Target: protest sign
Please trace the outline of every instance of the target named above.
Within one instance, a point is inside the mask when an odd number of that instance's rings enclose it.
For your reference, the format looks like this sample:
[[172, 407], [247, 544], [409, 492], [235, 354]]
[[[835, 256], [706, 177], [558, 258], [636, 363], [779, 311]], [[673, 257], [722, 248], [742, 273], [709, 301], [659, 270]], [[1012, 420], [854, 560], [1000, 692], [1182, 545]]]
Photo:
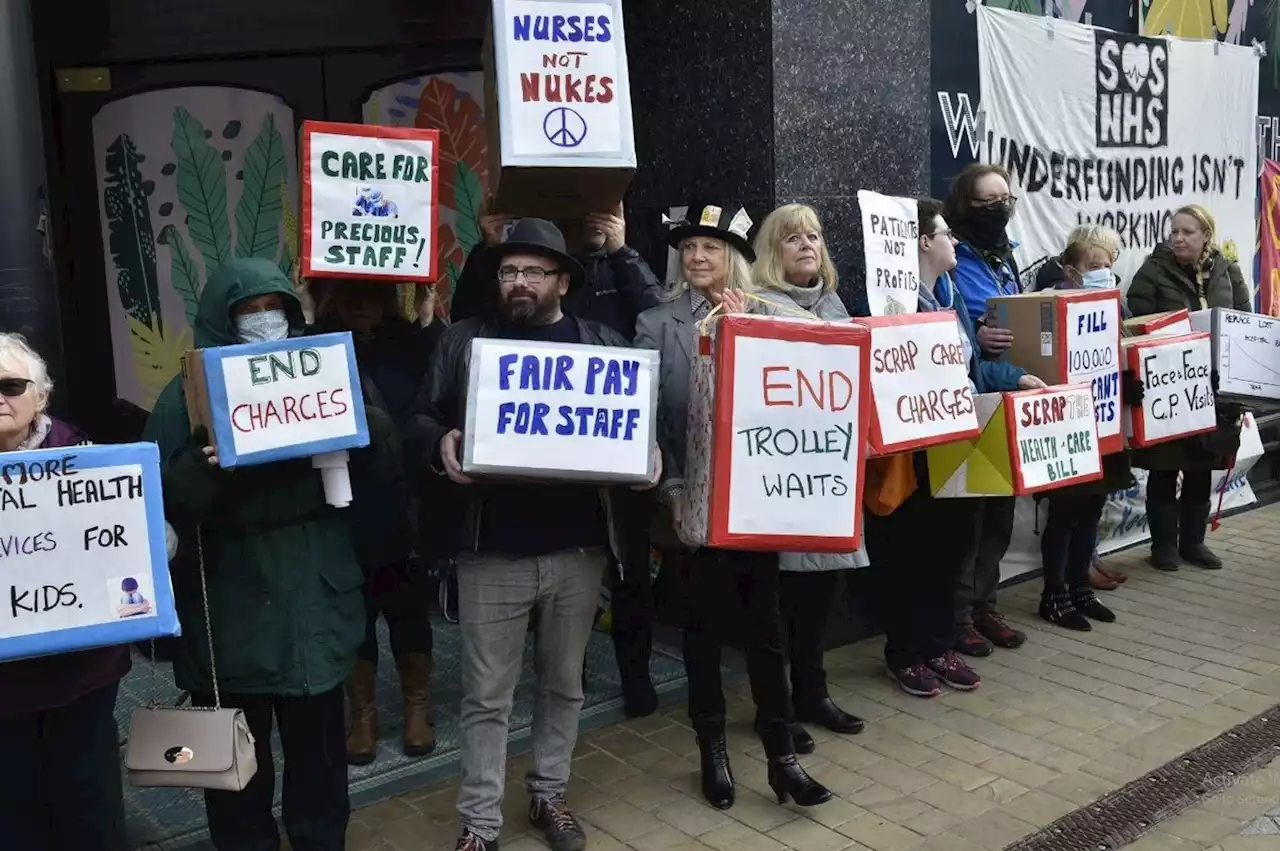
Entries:
[[1195, 333], [1186, 335], [1131, 338], [1123, 343], [1126, 368], [1131, 369], [1144, 385], [1142, 405], [1126, 408], [1126, 433], [1132, 446], [1143, 447], [1213, 430], [1218, 426], [1211, 379], [1211, 349], [1209, 333]]
[[468, 474], [488, 474], [592, 482], [644, 483], [651, 480], [653, 474], [659, 357], [657, 351], [585, 345], [479, 338], [472, 341], [461, 468]]
[[368, 279], [392, 283], [433, 281], [438, 277], [436, 239], [439, 216], [438, 192], [439, 130], [305, 121], [302, 130], [303, 171], [302, 272], [304, 276]]
[[1280, 320], [1262, 315], [1222, 308], [1191, 312], [1190, 317], [1193, 330], [1210, 332], [1213, 354], [1213, 367], [1218, 373], [1218, 397], [1248, 403], [1266, 402], [1273, 405], [1280, 401]]
[[866, 190], [860, 190], [857, 197], [861, 211], [866, 267], [866, 288], [871, 316], [878, 316], [916, 313], [918, 306], [917, 295], [920, 283], [918, 244], [919, 230], [917, 199], [893, 197]]
[[1171, 336], [1193, 333], [1187, 309], [1180, 309], [1137, 317], [1133, 317], [1122, 322], [1122, 334], [1127, 337], [1138, 336]]
[[977, 4], [978, 57], [983, 116], [982, 161], [1006, 166], [1019, 207], [1008, 228], [1022, 269], [1062, 251], [1062, 237], [1077, 225], [1091, 223], [1113, 228], [1121, 236], [1122, 250], [1114, 268], [1125, 284], [1158, 243], [1169, 237], [1174, 212], [1183, 205], [1200, 204], [1213, 211], [1217, 224], [1216, 238], [1247, 274], [1252, 270], [1256, 239], [1259, 56], [1251, 46], [1209, 39], [1151, 38]]
[[869, 454], [882, 455], [913, 450], [930, 445], [977, 437], [980, 431], [974, 410], [972, 389], [961, 329], [952, 311], [899, 316], [860, 318], [854, 321], [871, 331], [871, 354], [869, 376], [872, 409], [869, 434]]
[[706, 323], [700, 334], [691, 374], [685, 503], [677, 531], [685, 542], [724, 548], [773, 551], [855, 552], [861, 540], [861, 505], [869, 407], [865, 399], [871, 338], [867, 329], [858, 325], [732, 314]]
[[26, 452], [0, 453], [0, 561], [4, 578], [0, 586], [0, 661], [121, 644], [180, 634], [168, 570], [158, 448], [153, 443], [103, 446], [84, 445]]
[[350, 332], [346, 332], [274, 341], [203, 349], [185, 353], [181, 367], [191, 429], [205, 426], [223, 468], [267, 463], [367, 446], [369, 439], [362, 392]]

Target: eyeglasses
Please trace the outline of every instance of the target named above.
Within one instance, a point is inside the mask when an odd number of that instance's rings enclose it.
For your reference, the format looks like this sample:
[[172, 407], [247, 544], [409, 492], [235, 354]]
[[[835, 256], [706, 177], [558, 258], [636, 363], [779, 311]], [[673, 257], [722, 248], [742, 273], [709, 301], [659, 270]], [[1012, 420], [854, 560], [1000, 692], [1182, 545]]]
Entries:
[[559, 274], [560, 270], [556, 269], [546, 269], [539, 267], [517, 267], [509, 265], [498, 268], [498, 278], [500, 282], [509, 284], [514, 283], [519, 275], [523, 275], [528, 283], [536, 285], [542, 283], [548, 275]]
[[955, 238], [951, 229], [947, 228], [933, 232], [934, 233], [924, 234], [925, 238], [931, 239], [939, 237], [944, 237], [953, 241]]
[[0, 380], [0, 395], [9, 398], [16, 398], [22, 396], [26, 391], [28, 385], [34, 385], [33, 381], [29, 379], [19, 378], [5, 378]]
[[982, 209], [993, 210], [1003, 207], [1011, 213], [1016, 206], [1018, 200], [1017, 196], [1009, 195], [997, 197], [986, 199], [977, 199], [973, 201], [972, 206], [977, 209]]

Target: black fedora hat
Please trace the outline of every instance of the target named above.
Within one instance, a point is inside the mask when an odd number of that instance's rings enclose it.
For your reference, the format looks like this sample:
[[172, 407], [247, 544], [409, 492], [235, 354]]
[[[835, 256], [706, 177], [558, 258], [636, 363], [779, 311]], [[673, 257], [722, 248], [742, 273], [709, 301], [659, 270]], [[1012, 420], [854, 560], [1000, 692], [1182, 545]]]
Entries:
[[573, 290], [585, 283], [585, 272], [583, 266], [567, 252], [563, 234], [552, 222], [538, 218], [521, 218], [514, 223], [505, 241], [487, 248], [482, 257], [482, 271], [493, 281], [504, 258], [510, 255], [523, 253], [551, 258], [556, 262], [558, 271], [568, 273], [570, 280], [569, 289]]
[[743, 206], [736, 204], [729, 205], [698, 204], [690, 205], [684, 221], [666, 220], [671, 227], [667, 239], [669, 246], [678, 249], [682, 240], [691, 236], [708, 236], [727, 242], [735, 247], [750, 261], [755, 261], [755, 254], [748, 236], [753, 223]]

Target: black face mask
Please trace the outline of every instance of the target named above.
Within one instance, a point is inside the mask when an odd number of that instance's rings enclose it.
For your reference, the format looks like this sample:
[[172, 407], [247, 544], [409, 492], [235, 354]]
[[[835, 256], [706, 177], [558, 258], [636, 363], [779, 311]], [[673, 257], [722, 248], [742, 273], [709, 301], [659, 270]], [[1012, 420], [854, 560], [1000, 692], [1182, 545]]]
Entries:
[[970, 242], [980, 249], [988, 250], [1000, 248], [1007, 245], [1006, 229], [1011, 217], [1011, 211], [1005, 204], [992, 207], [975, 207], [970, 210], [964, 224], [963, 229]]

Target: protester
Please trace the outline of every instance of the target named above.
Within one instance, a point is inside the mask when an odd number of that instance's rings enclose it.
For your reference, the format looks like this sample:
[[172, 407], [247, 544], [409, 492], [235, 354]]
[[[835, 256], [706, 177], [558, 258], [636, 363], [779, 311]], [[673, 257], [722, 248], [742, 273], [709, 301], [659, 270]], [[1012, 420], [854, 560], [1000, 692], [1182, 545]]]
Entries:
[[[1240, 443], [1240, 421], [1243, 411], [1239, 406], [1218, 401], [1217, 406], [1218, 426], [1217, 431], [1135, 451], [1133, 465], [1150, 471], [1147, 483], [1147, 515], [1152, 537], [1150, 561], [1158, 570], [1177, 571], [1182, 560], [1205, 569], [1221, 569], [1222, 561], [1204, 543], [1211, 507], [1211, 472], [1230, 468]], [[1254, 299], [1238, 265], [1216, 245], [1216, 224], [1209, 211], [1198, 205], [1188, 205], [1175, 212], [1169, 243], [1158, 246], [1137, 271], [1127, 293], [1128, 307], [1135, 316], [1181, 309], [1194, 311], [1213, 307], [1252, 312]], [[1179, 472], [1182, 476], [1180, 498], [1177, 493]], [[1217, 391], [1216, 369], [1212, 376], [1215, 395]]]
[[[1101, 225], [1086, 224], [1077, 226], [1069, 232], [1066, 242], [1068, 246], [1074, 243], [1088, 243], [1108, 257], [1107, 268], [1112, 267], [1120, 255], [1121, 243], [1119, 235], [1115, 230]], [[1055, 288], [1072, 287], [1082, 286], [1081, 276], [1077, 275], [1068, 276], [1064, 271], [1064, 258], [1061, 255], [1047, 258], [1037, 271], [1034, 289], [1038, 291]], [[1101, 256], [1091, 254], [1091, 262], [1087, 264], [1094, 267], [1088, 270], [1075, 270], [1079, 272], [1094, 271], [1099, 267], [1093, 265], [1094, 261], [1101, 262]], [[1094, 286], [1101, 286], [1101, 277], [1096, 275], [1093, 280]], [[1119, 285], [1119, 278], [1112, 273], [1115, 287]]]
[[[128, 646], [118, 646], [0, 664], [0, 749], [7, 763], [0, 777], [0, 824], [4, 825], [5, 847], [38, 851], [122, 851], [126, 842], [117, 728], [113, 713], [120, 680], [131, 668]], [[53, 386], [45, 362], [20, 335], [0, 332], [0, 459], [8, 452], [72, 446], [89, 442], [77, 429], [48, 415], [47, 410]]]
[[[178, 614], [185, 628], [174, 670], [178, 687], [191, 692], [195, 706], [215, 705], [200, 575], [206, 576], [209, 617], [223, 705], [242, 709], [255, 741], [258, 770], [243, 792], [206, 791], [205, 802], [212, 843], [220, 851], [277, 847], [278, 833], [272, 810], [275, 787], [271, 739], [273, 718], [278, 726], [285, 764], [283, 822], [291, 844], [296, 849], [342, 849], [349, 815], [342, 685], [354, 668], [357, 649], [364, 637], [363, 578], [344, 511], [326, 505], [320, 474], [304, 459], [223, 470], [203, 428], [192, 436], [181, 378], [175, 378], [158, 398], [143, 437], [158, 444], [161, 457], [166, 515], [182, 541], [172, 572]], [[278, 340], [304, 333], [304, 319], [291, 283], [274, 262], [261, 259], [237, 259], [212, 272], [203, 288], [194, 324], [194, 343], [199, 348]], [[353, 489], [357, 481], [388, 482], [398, 475], [390, 445], [392, 427], [388, 415], [366, 401], [371, 447], [351, 452]], [[353, 505], [371, 495], [355, 490]]]
[[[866, 545], [878, 601], [878, 617], [886, 634], [885, 658], [888, 675], [908, 694], [931, 698], [941, 693], [940, 682], [963, 692], [979, 688], [980, 676], [955, 653], [954, 598], [961, 571], [975, 544], [974, 530], [982, 505], [978, 499], [934, 499], [930, 492], [926, 453], [911, 454], [909, 467], [891, 474], [905, 477], [905, 499], [886, 513], [865, 512]], [[972, 392], [979, 393], [1034, 389], [1045, 384], [1012, 364], [980, 358], [974, 328], [963, 300], [958, 296], [950, 273], [956, 266], [955, 240], [942, 213], [942, 202], [922, 198], [917, 204], [920, 235], [917, 243], [921, 285], [918, 294], [918, 312], [954, 311], [965, 351]], [[890, 458], [869, 461], [867, 477], [880, 473], [875, 466], [895, 464]], [[865, 315], [868, 307], [863, 303], [858, 312]]]
[[567, 314], [562, 307], [565, 295], [586, 285], [583, 266], [566, 253], [564, 239], [557, 227], [541, 219], [517, 220], [505, 242], [488, 247], [478, 261], [477, 274], [497, 292], [495, 311], [453, 324], [442, 336], [405, 435], [408, 455], [421, 469], [439, 472], [468, 489], [471, 551], [458, 556], [459, 615], [462, 646], [461, 764], [463, 777], [457, 803], [463, 825], [457, 848], [478, 851], [495, 847], [501, 827], [507, 737], [515, 688], [520, 678], [524, 641], [531, 614], [537, 612], [535, 651], [538, 682], [532, 730], [533, 764], [525, 781], [531, 794], [529, 820], [543, 830], [552, 851], [581, 851], [586, 839], [565, 798], [583, 698], [582, 677], [584, 654], [592, 630], [609, 540], [608, 501], [618, 490], [589, 485], [501, 481], [476, 484], [460, 467], [471, 342], [480, 337], [625, 347], [631, 345], [608, 327]]
[[[797, 762], [788, 723], [787, 688], [779, 606], [778, 554], [679, 546], [671, 529], [662, 529], [671, 546], [664, 549], [663, 570], [680, 570], [685, 581], [688, 613], [684, 636], [684, 658], [689, 684], [689, 714], [699, 747], [702, 794], [713, 807], [727, 810], [735, 801], [735, 787], [726, 744], [726, 707], [721, 678], [721, 647], [737, 643], [745, 650], [750, 686], [757, 709], [757, 727], [768, 762], [768, 782], [782, 803], [790, 797], [803, 807], [829, 801], [831, 793], [809, 777]], [[695, 350], [696, 325], [716, 309], [728, 314], [746, 311], [745, 292], [750, 290], [752, 249], [747, 237], [750, 222], [729, 230], [736, 208], [696, 205], [689, 209], [689, 220], [671, 229], [667, 241], [680, 252], [680, 283], [668, 292], [665, 302], [641, 314], [637, 324], [636, 346], [660, 351], [658, 439], [664, 455], [664, 477], [658, 491], [658, 502], [677, 514], [684, 509], [684, 471], [687, 443], [691, 359]], [[746, 616], [734, 620], [726, 600], [739, 600]]]
[[[965, 167], [953, 182], [951, 193], [944, 206], [944, 215], [958, 239], [956, 247], [957, 265], [951, 277], [976, 327], [976, 335], [983, 358], [998, 359], [1013, 343], [1012, 331], [986, 325], [987, 301], [993, 297], [1020, 293], [1019, 277], [1013, 257], [1014, 245], [1006, 231], [1017, 201], [1010, 191], [1007, 170], [997, 165], [976, 163]], [[977, 523], [978, 547], [967, 557], [956, 596], [957, 650], [969, 656], [986, 656], [992, 653], [992, 644], [1010, 650], [1024, 645], [1027, 636], [1011, 627], [996, 609], [1000, 564], [1012, 539], [1015, 500], [1011, 497], [984, 497]]]
[[[823, 657], [823, 639], [832, 602], [837, 592], [838, 571], [861, 566], [853, 553], [783, 553], [781, 559], [780, 597], [788, 643], [794, 717], [798, 721], [817, 724], [838, 733], [855, 734], [864, 730], [865, 721], [841, 709], [829, 696]], [[760, 308], [764, 313], [783, 316], [805, 316], [824, 321], [848, 321], [849, 314], [836, 292], [837, 278], [816, 212], [806, 205], [790, 204], [778, 208], [765, 219], [755, 240], [757, 258], [752, 271], [761, 296]]]

